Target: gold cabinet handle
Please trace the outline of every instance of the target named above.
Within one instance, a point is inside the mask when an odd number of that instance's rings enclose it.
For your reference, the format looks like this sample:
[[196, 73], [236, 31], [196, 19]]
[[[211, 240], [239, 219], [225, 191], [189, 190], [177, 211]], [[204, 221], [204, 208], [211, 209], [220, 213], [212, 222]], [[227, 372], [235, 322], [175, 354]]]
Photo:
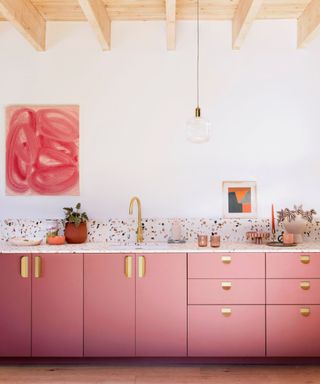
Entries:
[[301, 255], [300, 258], [301, 263], [305, 264], [309, 264], [310, 262], [310, 256], [308, 255]]
[[146, 269], [146, 265], [145, 258], [144, 256], [139, 256], [138, 261], [138, 274], [139, 278], [143, 278], [145, 274]]
[[311, 285], [309, 281], [301, 281], [300, 284], [301, 289], [305, 290], [309, 290]]
[[20, 259], [20, 274], [22, 278], [27, 278], [29, 277], [28, 268], [28, 256], [22, 256]]
[[232, 282], [228, 281], [223, 281], [221, 284], [222, 289], [225, 290], [230, 290], [232, 286]]
[[300, 308], [300, 314], [303, 316], [308, 317], [311, 313], [311, 312], [310, 308], [303, 307], [305, 308]]
[[232, 257], [230, 256], [225, 256], [227, 255], [221, 257], [221, 261], [225, 264], [230, 264], [232, 260]]
[[232, 309], [230, 308], [221, 308], [221, 312], [223, 316], [227, 317], [231, 316], [232, 312]]
[[125, 259], [125, 276], [128, 278], [132, 278], [133, 262], [133, 257], [131, 256], [126, 256]]
[[40, 278], [41, 276], [41, 257], [39, 256], [35, 256], [35, 265], [34, 274], [35, 278]]

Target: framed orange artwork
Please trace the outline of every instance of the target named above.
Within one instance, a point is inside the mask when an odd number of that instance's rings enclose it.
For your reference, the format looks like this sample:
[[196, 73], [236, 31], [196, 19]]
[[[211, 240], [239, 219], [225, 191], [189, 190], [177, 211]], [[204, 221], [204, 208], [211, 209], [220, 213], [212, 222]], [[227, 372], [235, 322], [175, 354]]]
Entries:
[[257, 216], [257, 201], [256, 186], [256, 182], [250, 181], [223, 181], [223, 214], [224, 218], [253, 218]]

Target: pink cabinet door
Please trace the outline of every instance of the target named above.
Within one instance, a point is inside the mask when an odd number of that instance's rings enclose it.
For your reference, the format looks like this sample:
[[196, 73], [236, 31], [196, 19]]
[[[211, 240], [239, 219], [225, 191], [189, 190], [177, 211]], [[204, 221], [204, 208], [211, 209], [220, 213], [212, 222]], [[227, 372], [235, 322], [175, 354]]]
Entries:
[[282, 253], [267, 253], [266, 258], [266, 268], [267, 278], [320, 278], [320, 253], [310, 253], [288, 252]]
[[305, 306], [297, 305], [267, 305], [267, 356], [298, 356], [303, 357], [320, 356], [320, 306], [316, 305]]
[[186, 329], [187, 311], [186, 286], [186, 254], [155, 253], [153, 254], [136, 254], [136, 261], [137, 272], [136, 279], [136, 356], [186, 356], [186, 341], [187, 333]]
[[266, 286], [266, 290], [267, 304], [320, 304], [320, 279], [267, 279]]
[[190, 305], [188, 308], [188, 356], [236, 357], [265, 356], [265, 305], [233, 305], [229, 306], [207, 305]]
[[0, 254], [0, 356], [31, 356], [31, 256], [23, 254]]
[[188, 278], [225, 278], [229, 279], [232, 278], [265, 278], [265, 253], [242, 253], [220, 252], [218, 253], [192, 253], [188, 254]]
[[188, 304], [265, 304], [265, 279], [223, 279], [225, 280], [217, 279], [188, 279]]
[[135, 256], [122, 254], [86, 254], [84, 257], [84, 356], [134, 356], [135, 350]]
[[33, 256], [32, 299], [32, 356], [58, 356], [83, 356], [83, 254], [41, 254]]

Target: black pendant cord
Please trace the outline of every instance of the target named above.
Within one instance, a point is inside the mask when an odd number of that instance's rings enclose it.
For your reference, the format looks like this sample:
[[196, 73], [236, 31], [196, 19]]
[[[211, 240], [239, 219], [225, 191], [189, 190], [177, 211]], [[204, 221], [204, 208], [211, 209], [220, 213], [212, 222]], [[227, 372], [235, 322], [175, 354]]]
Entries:
[[197, 0], [197, 107], [199, 110], [199, 72], [200, 54], [199, 55], [200, 48], [199, 50], [200, 41], [199, 34], [200, 36], [199, 23], [199, 0]]

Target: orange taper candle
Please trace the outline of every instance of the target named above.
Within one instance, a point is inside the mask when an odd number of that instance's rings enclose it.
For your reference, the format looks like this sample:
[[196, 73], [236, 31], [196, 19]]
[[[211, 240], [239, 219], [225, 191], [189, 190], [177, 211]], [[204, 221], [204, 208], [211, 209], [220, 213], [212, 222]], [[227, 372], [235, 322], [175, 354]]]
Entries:
[[272, 230], [273, 235], [276, 231], [275, 228], [275, 224], [274, 209], [274, 204], [272, 204], [272, 223], [271, 221], [272, 229]]

